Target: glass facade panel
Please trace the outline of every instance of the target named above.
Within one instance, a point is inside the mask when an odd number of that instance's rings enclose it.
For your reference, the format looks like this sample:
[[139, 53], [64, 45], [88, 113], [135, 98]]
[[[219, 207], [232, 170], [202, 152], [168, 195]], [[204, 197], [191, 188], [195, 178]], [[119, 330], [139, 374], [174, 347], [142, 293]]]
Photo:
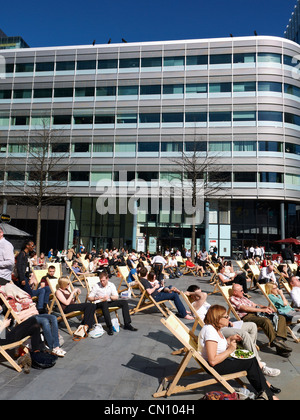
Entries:
[[198, 55], [194, 56], [187, 56], [186, 59], [186, 65], [188, 66], [203, 65], [207, 65], [208, 63], [208, 56], [206, 55]]
[[258, 63], [263, 63], [261, 62], [268, 63], [274, 63], [281, 64], [282, 60], [282, 58], [280, 54], [272, 53], [258, 53]]
[[150, 67], [148, 68], [155, 67], [161, 67], [162, 65], [162, 57], [148, 57], [146, 58], [141, 58], [141, 67], [145, 68], [146, 67]]
[[75, 61], [63, 61], [59, 62], [56, 62], [56, 71], [71, 71], [75, 70]]

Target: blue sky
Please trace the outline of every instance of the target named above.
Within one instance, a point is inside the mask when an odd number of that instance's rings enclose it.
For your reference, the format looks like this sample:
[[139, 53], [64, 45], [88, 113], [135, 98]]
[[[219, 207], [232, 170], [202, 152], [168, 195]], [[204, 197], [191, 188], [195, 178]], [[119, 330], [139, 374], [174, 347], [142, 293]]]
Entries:
[[129, 42], [227, 37], [230, 33], [236, 36], [246, 36], [253, 35], [255, 29], [259, 35], [282, 36], [297, 0], [173, 0], [92, 0], [58, 0], [34, 2], [16, 0], [2, 2], [0, 14], [0, 27], [8, 36], [21, 35], [31, 47], [70, 45], [90, 45], [95, 39], [97, 44], [106, 43], [111, 37], [112, 43], [118, 43], [123, 38]]

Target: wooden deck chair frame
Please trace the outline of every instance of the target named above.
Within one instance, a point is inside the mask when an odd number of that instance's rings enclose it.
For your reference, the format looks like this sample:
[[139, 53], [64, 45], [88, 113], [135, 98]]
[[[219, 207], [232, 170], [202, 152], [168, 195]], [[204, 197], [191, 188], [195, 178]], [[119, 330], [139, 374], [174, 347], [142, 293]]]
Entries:
[[[131, 288], [131, 292], [133, 297], [135, 298], [138, 296], [134, 294], [133, 290], [134, 288], [136, 289], [140, 287], [136, 284], [133, 286], [131, 286], [129, 282], [127, 280], [130, 270], [129, 270], [128, 266], [117, 266], [117, 270], [121, 277], [120, 278], [120, 282], [118, 287], [117, 290], [119, 294], [123, 292], [123, 291], [127, 291], [130, 287]], [[122, 286], [123, 282], [124, 282], [126, 286], [123, 289]]]
[[208, 294], [213, 294], [218, 293], [219, 278], [218, 274], [218, 270], [216, 266], [215, 266], [211, 263], [207, 263], [207, 267], [211, 270], [212, 274], [212, 276], [210, 280], [210, 285], [213, 285], [214, 287], [214, 291]]
[[[269, 306], [274, 309], [278, 313], [277, 309], [276, 308], [270, 299], [266, 292], [265, 287], [267, 285], [263, 284], [259, 284], [258, 282], [258, 286], [260, 290], [264, 296], [267, 300], [268, 302], [268, 306]], [[298, 343], [300, 342], [300, 338], [297, 338], [295, 334], [292, 329], [291, 329], [289, 325], [287, 325], [287, 330], [288, 332], [296, 343]]]
[[4, 320], [5, 319], [9, 318], [10, 314], [13, 317], [17, 324], [20, 324], [21, 322], [21, 320], [17, 312], [14, 311], [9, 302], [6, 298], [3, 293], [0, 292], [0, 299], [5, 306], [7, 310], [5, 316]]
[[[55, 293], [58, 280], [59, 279], [48, 279], [48, 283], [50, 288], [53, 295], [53, 299], [50, 306], [48, 314], [49, 313], [50, 315], [53, 311], [55, 303], [56, 304], [60, 314], [60, 316], [58, 316], [57, 321], [59, 322], [63, 321], [66, 327], [69, 334], [73, 335], [74, 331], [72, 330], [68, 321], [68, 319], [77, 317], [81, 316], [82, 318], [84, 313], [81, 311], [74, 311], [67, 314], [65, 314], [63, 310], [60, 302], [57, 298]], [[70, 280], [70, 287], [72, 291], [74, 288], [72, 283]], [[76, 299], [80, 304], [80, 301], [78, 297], [76, 297]]]
[[259, 267], [255, 264], [254, 265], [252, 264], [250, 265], [249, 263], [249, 268], [251, 272], [250, 279], [251, 277], [251, 283], [249, 289], [251, 289], [255, 279], [257, 282], [260, 275], [260, 271]]
[[[16, 342], [0, 346], [0, 353], [12, 366], [17, 372], [21, 372], [23, 370], [22, 369], [16, 362], [8, 353], [7, 351], [12, 349], [16, 347], [22, 346], [29, 338], [30, 340], [30, 336], [28, 336]], [[25, 346], [23, 346], [24, 352], [27, 353], [29, 352], [28, 348]]]
[[[90, 277], [94, 276], [93, 275], [92, 273], [84, 272], [79, 274], [79, 275], [74, 272], [72, 268], [72, 262], [66, 262], [67, 265], [70, 271], [69, 278], [72, 283], [79, 282], [84, 289], [86, 286], [84, 280], [84, 279], [86, 276]], [[97, 277], [97, 273], [93, 274]], [[73, 278], [71, 281], [71, 277], [73, 276]], [[80, 278], [81, 276], [82, 278], [82, 279]]]
[[223, 286], [219, 285], [217, 286], [219, 291], [225, 300], [228, 306], [228, 315], [229, 315], [231, 311], [233, 315], [237, 320], [238, 321], [242, 320], [241, 319], [236, 311], [230, 301], [230, 290], [232, 289], [232, 285], [228, 286]]
[[37, 283], [36, 285], [36, 289], [37, 289], [41, 281], [42, 277], [47, 276], [48, 272], [48, 269], [43, 269], [39, 270], [34, 270], [33, 273]]
[[[231, 380], [237, 380], [241, 383], [240, 378], [246, 376], [247, 372], [243, 371], [227, 375], [220, 375], [214, 370], [202, 356], [198, 350], [198, 341], [185, 324], [178, 319], [175, 314], [169, 312], [167, 318], [162, 318], [161, 321], [166, 328], [180, 341], [186, 350], [184, 357], [177, 370], [176, 374], [172, 376], [164, 378], [159, 386], [157, 391], [153, 395], [154, 398], [167, 397], [175, 394], [192, 391], [201, 388], [218, 383], [225, 387], [226, 390], [231, 393], [235, 392], [234, 388], [227, 382]], [[184, 386], [179, 384], [181, 378], [203, 373], [204, 372], [210, 375], [208, 379], [192, 382]], [[188, 364], [193, 359], [200, 367], [187, 372]]]
[[298, 268], [298, 267], [297, 263], [292, 263], [294, 264], [288, 264], [289, 267], [293, 275], [296, 275]]
[[194, 267], [190, 267], [186, 266], [186, 261], [183, 267], [181, 267], [181, 271], [183, 275], [193, 274], [195, 277], [197, 274], [196, 266]]
[[150, 295], [149, 295], [144, 287], [140, 281], [138, 277], [136, 277], [136, 281], [139, 287], [141, 294], [139, 301], [137, 304], [137, 306], [130, 311], [130, 314], [135, 314], [150, 308], [155, 307], [161, 312], [164, 317], [167, 317], [168, 311], [167, 313], [167, 308], [166, 303], [169, 303], [171, 305], [172, 309], [176, 309], [172, 301], [168, 300], [164, 300], [159, 302], [156, 302], [154, 298]]
[[[87, 277], [85, 278], [87, 293], [87, 297], [90, 293], [92, 288], [95, 284], [99, 282], [99, 278], [97, 277]], [[110, 307], [109, 310], [109, 312], [114, 312], [116, 317], [117, 318], [120, 325], [121, 325], [117, 310], [118, 311], [121, 308], [117, 307]], [[95, 321], [98, 322], [97, 315], [102, 316], [103, 314], [102, 310], [101, 309], [97, 309], [95, 312]], [[86, 301], [88, 301], [87, 298], [86, 296]]]

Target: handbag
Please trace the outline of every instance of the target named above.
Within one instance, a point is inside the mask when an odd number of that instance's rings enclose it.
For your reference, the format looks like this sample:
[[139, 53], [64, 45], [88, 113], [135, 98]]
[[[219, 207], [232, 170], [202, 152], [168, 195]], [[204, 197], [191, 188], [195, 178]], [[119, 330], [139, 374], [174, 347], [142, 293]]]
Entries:
[[88, 335], [88, 326], [86, 325], [80, 325], [77, 329], [73, 334], [73, 341], [79, 341], [86, 338]]
[[39, 369], [37, 370], [45, 369], [53, 367], [56, 363], [57, 359], [57, 356], [45, 352], [31, 352], [30, 357], [31, 355], [32, 365], [31, 363], [32, 368]]
[[239, 396], [236, 392], [229, 394], [230, 393], [225, 393], [221, 391], [212, 391], [207, 393], [206, 393], [202, 399], [203, 400], [239, 400]]

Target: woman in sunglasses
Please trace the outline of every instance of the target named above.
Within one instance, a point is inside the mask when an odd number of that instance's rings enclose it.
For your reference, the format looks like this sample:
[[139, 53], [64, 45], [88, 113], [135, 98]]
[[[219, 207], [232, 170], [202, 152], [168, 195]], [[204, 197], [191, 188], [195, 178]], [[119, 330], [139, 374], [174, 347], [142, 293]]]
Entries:
[[273, 395], [280, 390], [268, 385], [256, 358], [238, 359], [230, 356], [236, 351], [238, 342], [241, 341], [241, 337], [237, 334], [226, 339], [222, 334], [221, 329], [228, 326], [229, 318], [225, 307], [218, 305], [214, 305], [209, 308], [204, 320], [205, 325], [200, 332], [199, 340], [199, 344], [203, 358], [220, 374], [224, 375], [242, 371], [246, 371], [248, 380], [257, 393], [257, 398], [262, 399], [270, 399], [268, 400], [279, 399]]

